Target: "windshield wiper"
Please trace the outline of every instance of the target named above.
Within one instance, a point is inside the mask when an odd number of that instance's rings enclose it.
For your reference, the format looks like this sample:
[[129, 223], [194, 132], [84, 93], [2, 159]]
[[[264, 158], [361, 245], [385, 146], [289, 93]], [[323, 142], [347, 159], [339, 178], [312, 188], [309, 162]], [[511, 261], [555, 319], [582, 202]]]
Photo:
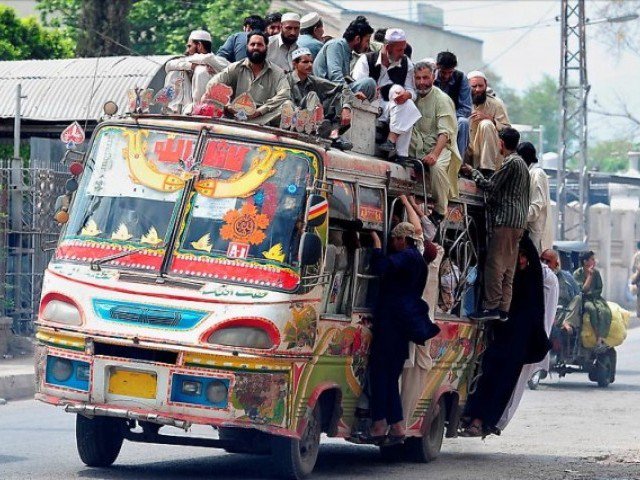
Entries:
[[153, 249], [160, 249], [165, 247], [165, 243], [161, 243], [157, 245], [152, 247], [146, 246], [131, 250], [126, 251], [96, 259], [91, 261], [90, 266], [92, 271], [101, 271], [101, 265], [117, 259], [125, 257], [130, 255], [136, 253], [152, 248]]

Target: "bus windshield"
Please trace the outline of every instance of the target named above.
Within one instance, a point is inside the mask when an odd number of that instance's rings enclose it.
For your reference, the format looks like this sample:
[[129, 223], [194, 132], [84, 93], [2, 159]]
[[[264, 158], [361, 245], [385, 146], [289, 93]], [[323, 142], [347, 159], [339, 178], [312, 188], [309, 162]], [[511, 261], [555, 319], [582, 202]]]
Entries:
[[[168, 248], [172, 253], [168, 273], [183, 276], [193, 276], [286, 289], [297, 287], [297, 252], [303, 221], [307, 187], [312, 184], [312, 173], [317, 167], [317, 158], [310, 152], [278, 145], [268, 145], [211, 136], [205, 138], [199, 158], [194, 158], [197, 135], [128, 127], [108, 126], [102, 128], [96, 135], [63, 238], [56, 253], [56, 258], [78, 261], [90, 261], [129, 250], [142, 249], [108, 264], [122, 267], [158, 271]], [[184, 191], [190, 177], [195, 177], [192, 189]], [[177, 232], [173, 246], [169, 244], [174, 228]], [[257, 275], [246, 272], [262, 272]]]

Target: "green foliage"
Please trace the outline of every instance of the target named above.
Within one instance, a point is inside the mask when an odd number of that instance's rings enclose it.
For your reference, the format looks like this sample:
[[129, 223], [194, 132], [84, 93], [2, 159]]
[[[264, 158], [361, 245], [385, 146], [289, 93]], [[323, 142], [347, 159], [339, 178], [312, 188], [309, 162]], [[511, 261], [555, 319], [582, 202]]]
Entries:
[[[181, 54], [184, 50], [189, 31], [203, 27], [212, 34], [214, 52], [230, 34], [241, 30], [244, 17], [251, 14], [265, 15], [271, 2], [267, 0], [169, 0], [162, 1], [151, 0], [133, 0], [129, 15], [131, 49], [140, 54]], [[45, 24], [53, 26], [66, 25], [73, 39], [78, 37], [78, 19], [81, 14], [81, 0], [38, 0], [38, 6]]]
[[[13, 143], [0, 143], [0, 161], [13, 158]], [[23, 160], [28, 162], [28, 160], [30, 157], [30, 146], [28, 142], [22, 141], [20, 145], [19, 155]]]
[[42, 27], [34, 16], [22, 19], [18, 18], [14, 9], [0, 5], [0, 60], [49, 59], [73, 57], [74, 43], [70, 36], [63, 30]]
[[588, 162], [589, 168], [607, 172], [618, 172], [626, 170], [628, 165], [628, 152], [638, 149], [639, 145], [634, 143], [628, 139], [620, 138], [617, 139], [602, 141], [589, 148], [588, 157]]

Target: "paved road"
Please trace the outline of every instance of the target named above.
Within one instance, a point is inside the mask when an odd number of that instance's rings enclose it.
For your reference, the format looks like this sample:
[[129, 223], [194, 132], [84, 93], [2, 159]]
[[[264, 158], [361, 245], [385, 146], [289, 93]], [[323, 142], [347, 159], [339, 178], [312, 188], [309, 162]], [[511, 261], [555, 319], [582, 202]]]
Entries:
[[[476, 439], [446, 440], [440, 459], [428, 465], [383, 463], [374, 447], [348, 445], [341, 441], [327, 440], [322, 447], [314, 479], [383, 477], [390, 480], [431, 478], [440, 480], [513, 479], [554, 479], [571, 480], [640, 479], [640, 422], [638, 415], [640, 404], [640, 328], [629, 331], [629, 338], [619, 350], [617, 381], [607, 389], [598, 389], [580, 373], [545, 381], [537, 391], [527, 391], [520, 409], [512, 423], [500, 437], [491, 437], [483, 441]], [[125, 443], [117, 463], [111, 469], [89, 469], [81, 463], [75, 451], [74, 417], [52, 407], [28, 400], [0, 406], [0, 480], [19, 479], [254, 479], [275, 478], [268, 458], [228, 454], [206, 449]]]

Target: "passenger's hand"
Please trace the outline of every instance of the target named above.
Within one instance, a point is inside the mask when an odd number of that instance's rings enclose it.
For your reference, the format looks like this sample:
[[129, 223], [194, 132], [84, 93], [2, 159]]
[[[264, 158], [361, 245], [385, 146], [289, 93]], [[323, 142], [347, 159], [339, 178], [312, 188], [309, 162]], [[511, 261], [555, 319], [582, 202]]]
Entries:
[[436, 164], [437, 160], [436, 156], [432, 153], [428, 153], [423, 159], [423, 163], [424, 163], [428, 166], [432, 166]]
[[466, 176], [470, 176], [472, 172], [473, 168], [468, 164], [462, 164], [460, 168], [460, 172], [464, 175]]
[[371, 239], [372, 237], [373, 247], [376, 248], [381, 249], [382, 247], [381, 241], [379, 236], [378, 236], [377, 232], [373, 231], [370, 231]]
[[470, 121], [475, 123], [484, 120], [488, 120], [493, 121], [493, 117], [482, 112], [478, 111], [474, 111], [471, 115], [470, 117]]
[[356, 92], [354, 95], [356, 98], [362, 101], [363, 101], [367, 100], [367, 96], [362, 92]]
[[403, 204], [406, 205], [408, 204], [408, 199], [406, 195], [403, 194], [398, 197]]
[[405, 103], [407, 101], [412, 98], [412, 97], [411, 93], [405, 90], [404, 91], [396, 96], [394, 100], [396, 104], [400, 105]]
[[257, 110], [256, 111], [247, 117], [250, 119], [254, 119], [259, 117], [262, 116], [262, 113]]
[[343, 108], [341, 112], [341, 125], [345, 126], [346, 125], [350, 125], [352, 117], [352, 113], [350, 108]]
[[235, 117], [235, 116], [238, 112], [238, 110], [232, 106], [230, 105], [225, 105], [224, 110], [225, 114], [229, 115], [227, 116]]

